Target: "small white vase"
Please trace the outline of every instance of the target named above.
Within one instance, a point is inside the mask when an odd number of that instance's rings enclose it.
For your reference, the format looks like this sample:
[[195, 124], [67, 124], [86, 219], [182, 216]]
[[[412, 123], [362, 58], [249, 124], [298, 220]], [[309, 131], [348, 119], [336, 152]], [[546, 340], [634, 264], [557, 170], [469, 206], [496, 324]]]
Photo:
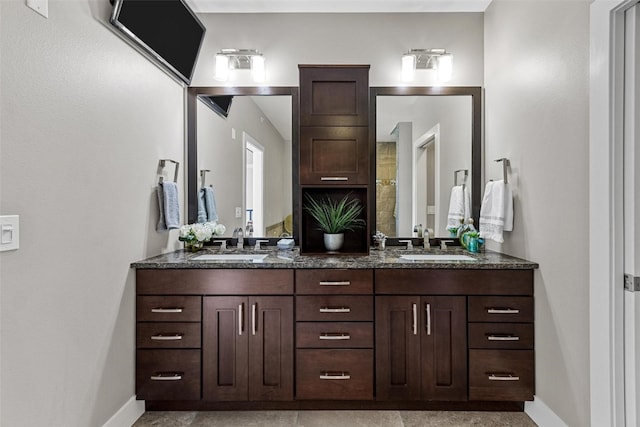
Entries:
[[344, 241], [344, 233], [334, 234], [330, 234], [324, 233], [324, 242], [325, 248], [329, 251], [337, 251], [341, 249], [343, 245]]

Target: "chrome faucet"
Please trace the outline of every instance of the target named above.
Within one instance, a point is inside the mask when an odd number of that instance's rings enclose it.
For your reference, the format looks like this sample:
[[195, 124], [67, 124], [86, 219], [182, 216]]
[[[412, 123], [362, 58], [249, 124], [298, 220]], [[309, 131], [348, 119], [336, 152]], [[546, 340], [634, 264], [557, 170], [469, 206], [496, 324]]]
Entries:
[[428, 230], [426, 227], [423, 232], [423, 248], [426, 249], [430, 249], [429, 231]]
[[237, 238], [237, 247], [238, 249], [242, 249], [244, 245], [243, 236], [243, 231], [241, 227], [239, 227], [235, 229], [233, 233], [233, 237]]
[[269, 243], [269, 240], [265, 240], [257, 239], [255, 241], [255, 248], [253, 248], [257, 251], [261, 249], [261, 243]]
[[413, 249], [413, 247], [412, 240], [408, 239], [409, 240], [400, 240], [397, 242], [402, 243], [406, 243], [406, 249], [409, 250]]

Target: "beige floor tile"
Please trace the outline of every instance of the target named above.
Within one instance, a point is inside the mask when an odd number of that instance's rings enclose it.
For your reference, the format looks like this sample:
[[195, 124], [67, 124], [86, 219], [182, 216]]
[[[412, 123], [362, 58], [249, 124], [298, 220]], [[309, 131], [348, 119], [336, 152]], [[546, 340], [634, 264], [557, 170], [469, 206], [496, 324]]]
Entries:
[[486, 412], [464, 411], [400, 411], [403, 423], [405, 427], [498, 427], [536, 427], [536, 424], [523, 412]]
[[284, 427], [296, 425], [297, 411], [217, 411], [213, 412], [198, 412], [190, 427], [237, 427], [241, 426], [246, 427]]
[[186, 427], [191, 425], [197, 413], [195, 412], [182, 412], [178, 411], [174, 412], [164, 411], [159, 411], [155, 412], [146, 412], [134, 423], [133, 427]]
[[402, 420], [398, 411], [300, 411], [298, 414], [298, 421], [297, 425], [301, 427], [402, 427]]

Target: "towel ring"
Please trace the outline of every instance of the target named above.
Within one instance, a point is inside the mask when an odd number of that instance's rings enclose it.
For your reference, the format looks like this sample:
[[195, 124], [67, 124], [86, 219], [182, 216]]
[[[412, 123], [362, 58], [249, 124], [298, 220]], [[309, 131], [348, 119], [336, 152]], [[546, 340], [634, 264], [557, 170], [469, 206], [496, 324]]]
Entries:
[[[159, 167], [160, 169], [164, 169], [166, 162], [170, 162], [175, 164], [174, 180], [177, 184], [178, 178], [179, 166], [179, 162], [169, 159], [161, 159], [159, 162]], [[163, 176], [159, 176], [159, 183], [162, 184], [163, 182]]]
[[454, 186], [458, 186], [457, 181], [458, 173], [460, 172], [464, 172], [464, 178], [463, 176], [462, 186], [464, 187], [465, 184], [468, 176], [468, 169], [459, 169], [454, 171]]
[[501, 159], [496, 159], [495, 162], [502, 162], [503, 164], [503, 175], [504, 183], [507, 184], [508, 182], [508, 169], [510, 166], [510, 160], [507, 158], [499, 158]]
[[204, 188], [206, 185], [206, 179], [205, 177], [207, 172], [208, 172], [212, 171], [210, 170], [202, 169], [204, 170], [200, 170], [201, 186], [201, 188]]

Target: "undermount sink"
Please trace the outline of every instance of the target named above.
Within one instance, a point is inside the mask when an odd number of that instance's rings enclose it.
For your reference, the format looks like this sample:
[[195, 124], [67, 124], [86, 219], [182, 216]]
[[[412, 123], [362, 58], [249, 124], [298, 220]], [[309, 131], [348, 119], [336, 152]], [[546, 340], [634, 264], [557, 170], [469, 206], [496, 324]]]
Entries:
[[413, 261], [437, 261], [442, 262], [465, 261], [475, 261], [475, 258], [466, 255], [456, 254], [407, 254], [399, 256], [401, 259]]
[[192, 258], [193, 261], [234, 261], [251, 262], [258, 263], [263, 261], [269, 255], [265, 254], [204, 254]]

